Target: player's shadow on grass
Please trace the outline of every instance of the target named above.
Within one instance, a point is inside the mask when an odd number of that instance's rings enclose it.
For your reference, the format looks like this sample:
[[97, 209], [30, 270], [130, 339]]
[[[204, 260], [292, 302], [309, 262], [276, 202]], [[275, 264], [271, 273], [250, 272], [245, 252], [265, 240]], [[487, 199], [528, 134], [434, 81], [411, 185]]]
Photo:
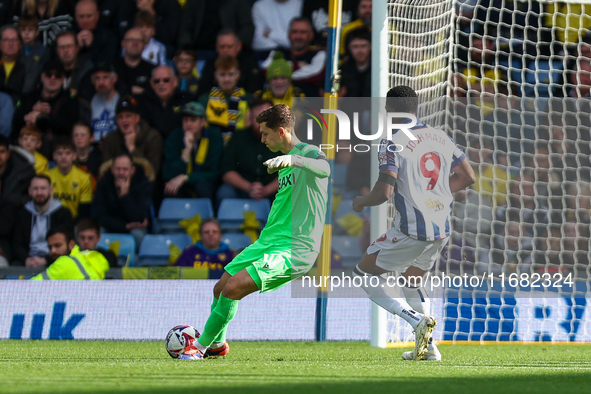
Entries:
[[[137, 389], [126, 390], [106, 384], [104, 389], [96, 387], [89, 391], [81, 381], [79, 390], [68, 390], [69, 393], [85, 392], [102, 393], [177, 393], [181, 392], [198, 393], [208, 392], [217, 394], [232, 393], [258, 394], [277, 393], [285, 394], [294, 393], [333, 393], [337, 394], [358, 393], [366, 394], [426, 392], [432, 394], [442, 393], [449, 394], [474, 393], [482, 394], [523, 393], [526, 387], [528, 392], [555, 394], [561, 393], [588, 392], [591, 379], [591, 369], [585, 368], [576, 372], [567, 372], [563, 370], [548, 371], [545, 368], [537, 373], [527, 373], [527, 369], [523, 365], [493, 366], [503, 370], [497, 374], [479, 377], [465, 376], [471, 372], [464, 366], [434, 363], [422, 363], [416, 368], [410, 368], [408, 376], [389, 379], [383, 379], [368, 377], [349, 378], [341, 376], [313, 376], [313, 382], [307, 382], [305, 376], [295, 374], [291, 375], [271, 375], [256, 371], [252, 374], [238, 374], [224, 375], [223, 370], [218, 374], [200, 374], [199, 368], [195, 368], [194, 375], [185, 375], [183, 380], [173, 375], [166, 378], [147, 379], [144, 384], [136, 377], [134, 384]], [[456, 377], [436, 377], [440, 365], [448, 374], [455, 370]], [[248, 384], [245, 380], [253, 381]]]

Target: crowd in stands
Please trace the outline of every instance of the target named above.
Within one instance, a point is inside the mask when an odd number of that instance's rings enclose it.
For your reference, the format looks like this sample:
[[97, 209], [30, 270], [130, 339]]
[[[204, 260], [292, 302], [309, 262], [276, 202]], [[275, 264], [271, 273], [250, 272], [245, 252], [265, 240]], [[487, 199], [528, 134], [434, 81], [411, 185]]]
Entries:
[[[59, 238], [63, 254], [78, 254], [70, 245], [73, 236], [62, 228], [76, 228], [80, 250], [97, 248], [84, 239], [99, 240], [101, 232], [132, 234], [138, 246], [149, 231], [162, 198], [209, 198], [217, 209], [224, 198], [273, 199], [278, 187], [276, 174], [268, 174], [262, 162], [277, 155], [261, 143], [257, 114], [277, 103], [289, 103], [292, 97], [322, 97], [324, 90], [328, 1], [288, 0], [227, 0], [216, 2], [201, 0], [12, 0], [0, 2], [0, 27], [0, 265], [47, 267], [61, 255], [52, 252], [52, 242]], [[343, 35], [343, 61], [350, 71], [343, 76], [341, 94], [370, 95], [369, 79], [371, 0], [345, 1], [343, 26], [350, 26]], [[217, 241], [203, 240], [193, 248], [226, 253]], [[218, 222], [206, 220], [204, 233], [213, 233]], [[183, 256], [184, 265], [193, 258]]]
[[[101, 231], [132, 234], [138, 244], [150, 230], [154, 214], [163, 198], [208, 197], [216, 209], [225, 198], [272, 199], [278, 188], [277, 176], [268, 174], [262, 163], [275, 155], [262, 144], [255, 116], [273, 104], [288, 103], [295, 97], [320, 97], [324, 94], [329, 0], [77, 0], [0, 0], [0, 255], [0, 265], [45, 266], [53, 260], [47, 240], [53, 226], [77, 224], [78, 242], [82, 250], [80, 233], [90, 228], [99, 239]], [[591, 97], [591, 11], [584, 5], [494, 0], [458, 1], [455, 49], [451, 80], [453, 96], [465, 99], [465, 107], [458, 106], [455, 140], [465, 148], [479, 179], [471, 189], [456, 195], [454, 235], [445, 264], [457, 264], [482, 271], [516, 272], [529, 270], [585, 273], [589, 264], [589, 226], [591, 222], [590, 155], [591, 100], [580, 101]], [[343, 0], [340, 97], [371, 97], [371, 0]], [[350, 168], [345, 185], [349, 190], [368, 192], [369, 153], [350, 155], [344, 149], [335, 161]], [[548, 98], [543, 109], [511, 111], [511, 101], [498, 98]], [[227, 253], [203, 238], [191, 253]], [[67, 247], [71, 235], [62, 233], [58, 237]], [[367, 223], [362, 223], [364, 244], [368, 244]], [[470, 102], [480, 110], [469, 113]], [[190, 266], [191, 256], [181, 259]]]
[[452, 65], [451, 88], [457, 104], [454, 109], [456, 133], [454, 137], [465, 148], [477, 176], [477, 182], [465, 192], [457, 193], [454, 211], [457, 219], [453, 227], [457, 232], [450, 248], [448, 268], [471, 272], [542, 273], [573, 273], [578, 277], [589, 277], [590, 195], [588, 184], [591, 180], [590, 144], [591, 110], [591, 19], [588, 5], [531, 1], [468, 0], [457, 3], [456, 48]]

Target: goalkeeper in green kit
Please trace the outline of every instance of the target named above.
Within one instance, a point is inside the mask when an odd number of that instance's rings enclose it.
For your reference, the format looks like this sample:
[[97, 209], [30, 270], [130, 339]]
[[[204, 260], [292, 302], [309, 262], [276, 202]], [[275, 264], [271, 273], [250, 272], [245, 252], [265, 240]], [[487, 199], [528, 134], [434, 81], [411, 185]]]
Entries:
[[319, 253], [326, 212], [328, 181], [330, 166], [324, 154], [316, 147], [299, 141], [293, 132], [294, 117], [290, 108], [280, 103], [257, 115], [256, 122], [260, 124], [261, 140], [273, 152], [281, 151], [284, 155], [266, 161], [267, 171], [271, 173], [279, 171], [279, 187], [269, 215], [268, 222], [257, 241], [245, 249], [226, 266], [224, 274], [214, 287], [214, 297], [209, 318], [199, 339], [185, 348], [179, 359], [197, 360], [212, 356], [224, 356], [230, 351], [225, 339], [227, 327], [237, 312], [239, 300], [256, 291], [266, 292], [274, 290], [305, 274], [313, 265]]

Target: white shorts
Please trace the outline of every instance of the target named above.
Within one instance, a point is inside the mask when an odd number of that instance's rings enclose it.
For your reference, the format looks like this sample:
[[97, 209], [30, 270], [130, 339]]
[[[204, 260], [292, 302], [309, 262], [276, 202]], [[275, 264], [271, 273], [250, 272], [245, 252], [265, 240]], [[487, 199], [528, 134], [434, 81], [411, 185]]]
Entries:
[[395, 271], [402, 273], [411, 266], [417, 267], [423, 270], [428, 271], [432, 268], [439, 254], [448, 241], [449, 237], [433, 241], [422, 241], [414, 239], [394, 228], [391, 228], [383, 235], [371, 244], [367, 250], [367, 255], [377, 255], [376, 265], [381, 268], [388, 271]]

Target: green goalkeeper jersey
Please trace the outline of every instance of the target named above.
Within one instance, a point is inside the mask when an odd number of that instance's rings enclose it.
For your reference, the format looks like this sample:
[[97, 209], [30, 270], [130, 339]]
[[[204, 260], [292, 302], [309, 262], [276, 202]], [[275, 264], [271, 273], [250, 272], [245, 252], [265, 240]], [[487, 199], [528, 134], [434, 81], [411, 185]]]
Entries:
[[[265, 244], [286, 245], [293, 250], [307, 250], [319, 253], [327, 206], [328, 185], [329, 177], [319, 178], [302, 168], [290, 167], [279, 171], [278, 178], [279, 183], [277, 195], [272, 205], [267, 224], [260, 234], [259, 242]], [[318, 147], [301, 142], [294, 147], [288, 154], [293, 155], [298, 155], [313, 159], [326, 160], [325, 155]]]

